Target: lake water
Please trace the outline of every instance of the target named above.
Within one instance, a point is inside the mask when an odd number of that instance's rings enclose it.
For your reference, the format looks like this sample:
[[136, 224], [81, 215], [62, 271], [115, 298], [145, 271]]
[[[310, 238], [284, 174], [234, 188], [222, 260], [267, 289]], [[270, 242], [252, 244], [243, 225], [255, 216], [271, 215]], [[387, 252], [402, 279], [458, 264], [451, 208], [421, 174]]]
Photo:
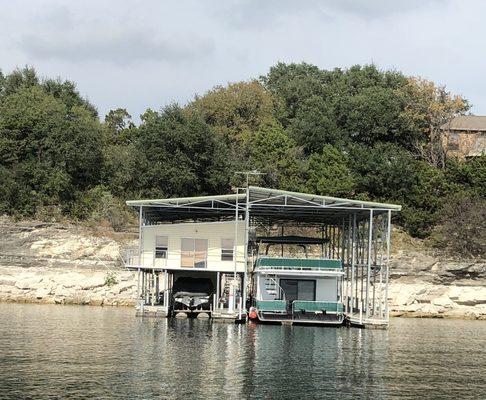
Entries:
[[486, 399], [486, 322], [420, 319], [392, 319], [389, 331], [270, 325], [236, 325], [197, 320], [166, 320], [134, 317], [134, 309], [66, 306], [0, 304], [0, 399], [146, 399], [150, 398], [203, 399], [240, 398], [290, 399], [295, 398], [322, 399], [391, 399], [395, 398]]

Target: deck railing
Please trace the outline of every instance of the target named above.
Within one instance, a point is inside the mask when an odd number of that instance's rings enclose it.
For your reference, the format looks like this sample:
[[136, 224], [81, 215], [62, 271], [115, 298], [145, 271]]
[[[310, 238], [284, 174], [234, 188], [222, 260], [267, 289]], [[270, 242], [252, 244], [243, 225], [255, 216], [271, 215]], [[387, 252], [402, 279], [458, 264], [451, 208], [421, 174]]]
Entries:
[[342, 271], [342, 264], [341, 260], [333, 259], [326, 259], [294, 258], [264, 257], [259, 257], [256, 262], [256, 268], [265, 269], [276, 269], [299, 270], [317, 270], [338, 271]]
[[139, 250], [137, 249], [127, 249], [125, 253], [124, 262], [126, 267], [132, 267], [139, 266], [140, 264], [140, 259]]
[[[334, 314], [344, 314], [344, 307], [342, 303], [338, 302], [307, 301], [301, 300], [296, 300], [291, 303], [291, 310], [292, 314], [299, 311], [312, 312], [324, 312]], [[257, 300], [255, 304], [258, 311], [265, 312], [286, 313], [288, 309], [287, 306], [288, 302], [284, 300]]]
[[297, 312], [303, 310], [306, 312], [321, 312], [341, 314], [344, 312], [344, 307], [342, 303], [338, 302], [331, 302], [311, 301], [307, 301], [297, 300], [292, 303], [292, 313]]
[[257, 300], [256, 302], [256, 306], [258, 310], [258, 311], [269, 312], [287, 312], [287, 301], [283, 300]]

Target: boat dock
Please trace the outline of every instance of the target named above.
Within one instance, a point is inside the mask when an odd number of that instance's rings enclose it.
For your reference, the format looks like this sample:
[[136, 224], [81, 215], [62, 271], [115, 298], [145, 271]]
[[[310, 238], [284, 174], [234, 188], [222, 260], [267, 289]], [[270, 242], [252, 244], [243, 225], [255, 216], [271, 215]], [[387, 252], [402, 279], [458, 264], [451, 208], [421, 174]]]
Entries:
[[387, 302], [392, 214], [402, 209], [398, 205], [361, 201], [250, 186], [227, 195], [128, 201], [128, 205], [137, 209], [139, 214], [139, 246], [127, 253], [126, 266], [138, 273], [137, 315], [159, 317], [189, 317], [210, 318], [216, 321], [242, 322], [248, 318], [262, 322], [274, 322], [300, 324], [344, 325], [365, 328], [387, 328], [389, 319]]

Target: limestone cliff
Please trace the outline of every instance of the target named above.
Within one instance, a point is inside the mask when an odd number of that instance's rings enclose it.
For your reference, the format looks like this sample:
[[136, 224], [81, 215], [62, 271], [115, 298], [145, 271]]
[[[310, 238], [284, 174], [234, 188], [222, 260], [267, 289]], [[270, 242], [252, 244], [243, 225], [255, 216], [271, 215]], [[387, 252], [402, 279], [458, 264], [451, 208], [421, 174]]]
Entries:
[[482, 259], [460, 260], [431, 249], [424, 245], [423, 241], [413, 239], [396, 230], [393, 237], [394, 247], [390, 269], [389, 303], [391, 315], [400, 316], [486, 319], [486, 260]]
[[136, 286], [135, 275], [124, 268], [121, 255], [124, 251], [124, 247], [133, 244], [134, 235], [116, 235], [112, 233], [114, 237], [98, 236], [96, 230], [89, 229], [74, 225], [46, 223], [28, 221], [16, 222], [4, 217], [0, 219], [0, 300], [5, 301], [103, 305], [134, 305]]

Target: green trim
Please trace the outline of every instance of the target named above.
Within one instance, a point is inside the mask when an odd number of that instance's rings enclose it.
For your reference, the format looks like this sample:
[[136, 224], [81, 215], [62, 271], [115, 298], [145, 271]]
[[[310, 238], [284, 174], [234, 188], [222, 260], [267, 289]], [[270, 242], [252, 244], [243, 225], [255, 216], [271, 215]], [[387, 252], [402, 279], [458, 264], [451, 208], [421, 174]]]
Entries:
[[287, 310], [287, 302], [284, 300], [256, 300], [256, 307], [258, 311], [271, 312], [286, 312]]
[[297, 300], [293, 302], [292, 307], [294, 312], [301, 310], [305, 310], [307, 312], [311, 312], [322, 311], [338, 313], [343, 313], [343, 304], [338, 302], [332, 302], [310, 301], [305, 301]]
[[258, 258], [256, 263], [256, 267], [264, 269], [266, 267], [272, 267], [270, 268], [278, 267], [288, 269], [297, 268], [320, 269], [337, 269], [342, 270], [342, 264], [341, 260], [329, 259], [316, 259], [294, 258], [281, 258], [263, 257]]

